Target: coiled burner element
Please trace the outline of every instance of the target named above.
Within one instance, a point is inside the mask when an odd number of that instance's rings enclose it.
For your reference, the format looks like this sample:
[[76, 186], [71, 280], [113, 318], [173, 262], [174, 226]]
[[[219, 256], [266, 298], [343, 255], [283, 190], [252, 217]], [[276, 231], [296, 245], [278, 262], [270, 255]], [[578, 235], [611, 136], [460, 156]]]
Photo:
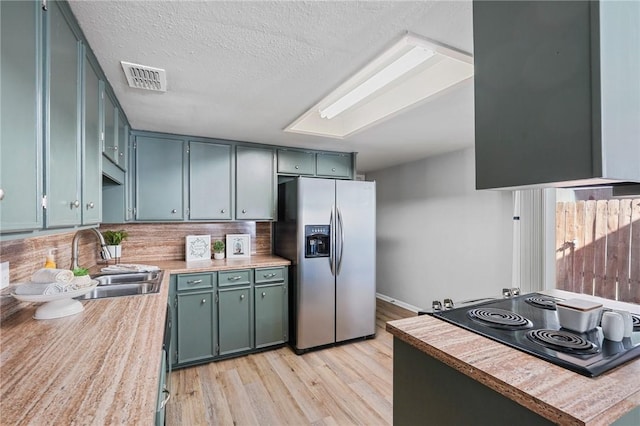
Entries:
[[640, 316], [633, 314], [632, 315], [633, 327], [634, 331], [640, 331]]
[[490, 327], [508, 330], [521, 330], [531, 328], [533, 325], [531, 321], [517, 313], [501, 309], [493, 308], [476, 308], [468, 311], [467, 316], [474, 321]]
[[598, 350], [596, 345], [581, 337], [573, 333], [561, 330], [539, 329], [527, 332], [526, 336], [531, 341], [542, 345], [546, 347], [557, 351], [575, 354], [592, 354], [597, 353]]
[[556, 310], [556, 305], [555, 300], [546, 297], [540, 296], [533, 296], [525, 299], [525, 302], [531, 305], [539, 308], [551, 310]]

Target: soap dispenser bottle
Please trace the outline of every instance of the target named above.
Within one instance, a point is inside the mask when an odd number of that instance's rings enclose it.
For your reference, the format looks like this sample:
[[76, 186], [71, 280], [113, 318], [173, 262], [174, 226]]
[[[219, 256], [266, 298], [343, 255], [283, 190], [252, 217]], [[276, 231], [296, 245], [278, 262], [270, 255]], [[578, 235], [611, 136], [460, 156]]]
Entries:
[[57, 249], [48, 249], [48, 253], [46, 256], [46, 260], [44, 266], [44, 268], [49, 268], [54, 269], [56, 268], [56, 264], [53, 252]]

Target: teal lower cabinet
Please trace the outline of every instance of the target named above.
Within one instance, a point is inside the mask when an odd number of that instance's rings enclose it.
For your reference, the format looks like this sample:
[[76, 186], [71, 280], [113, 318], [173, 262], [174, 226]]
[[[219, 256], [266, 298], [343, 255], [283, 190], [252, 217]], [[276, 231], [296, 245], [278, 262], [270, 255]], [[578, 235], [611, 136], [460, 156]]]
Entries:
[[264, 268], [255, 270], [254, 303], [255, 309], [255, 345], [256, 349], [285, 343], [288, 339], [288, 285], [287, 268], [283, 267], [276, 268]]
[[287, 340], [287, 320], [286, 285], [280, 283], [257, 286], [254, 288], [255, 310], [255, 347], [260, 348], [283, 343]]
[[[217, 335], [217, 309], [215, 287], [216, 272], [205, 274], [186, 274], [178, 275], [175, 281], [172, 276], [170, 298], [173, 294], [173, 310], [175, 314], [175, 343], [176, 352], [171, 361], [177, 364], [190, 364], [208, 361], [216, 355]], [[196, 282], [193, 289], [181, 290], [182, 283]]]
[[158, 385], [157, 402], [156, 406], [155, 425], [158, 426], [165, 426], [165, 415], [166, 405], [168, 401], [170, 393], [170, 389], [168, 389], [167, 378], [166, 357], [164, 349], [162, 352], [159, 378]]
[[218, 289], [219, 301], [218, 326], [219, 326], [219, 355], [223, 356], [235, 353], [249, 351], [253, 346], [252, 342], [253, 330], [252, 324], [253, 312], [251, 300], [251, 286], [239, 287], [222, 288]]
[[169, 295], [172, 314], [175, 319], [172, 331], [172, 346], [171, 363], [174, 369], [236, 356], [243, 355], [286, 343], [288, 338], [288, 267], [277, 267], [172, 275], [170, 284]]

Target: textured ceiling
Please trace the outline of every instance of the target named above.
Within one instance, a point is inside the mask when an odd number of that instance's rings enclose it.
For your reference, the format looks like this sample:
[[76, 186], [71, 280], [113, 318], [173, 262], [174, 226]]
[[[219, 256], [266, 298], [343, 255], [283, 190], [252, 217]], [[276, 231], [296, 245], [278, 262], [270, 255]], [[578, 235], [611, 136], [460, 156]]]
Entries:
[[[134, 129], [145, 130], [318, 149], [359, 152], [358, 170], [366, 172], [473, 145], [473, 84], [470, 80], [364, 131], [342, 140], [284, 133], [283, 128], [408, 31], [472, 54], [472, 1], [228, 1], [99, 1], [71, 0], [70, 5]], [[161, 93], [129, 88], [120, 65], [121, 60], [166, 69], [168, 91]]]

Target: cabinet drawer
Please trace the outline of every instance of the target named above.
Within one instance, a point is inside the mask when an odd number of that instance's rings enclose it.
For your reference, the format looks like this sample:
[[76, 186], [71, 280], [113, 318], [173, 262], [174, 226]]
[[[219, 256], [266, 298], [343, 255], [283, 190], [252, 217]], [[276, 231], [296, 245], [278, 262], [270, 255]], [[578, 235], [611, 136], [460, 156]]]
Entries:
[[315, 175], [315, 153], [310, 152], [283, 150], [278, 150], [277, 154], [278, 156], [278, 173], [296, 174], [303, 175]]
[[242, 285], [251, 284], [251, 269], [246, 270], [222, 271], [218, 273], [219, 275], [219, 286]]
[[267, 268], [255, 269], [255, 284], [270, 282], [284, 281], [285, 267], [275, 267], [273, 268]]
[[203, 274], [184, 274], [178, 275], [177, 280], [177, 290], [180, 291], [196, 289], [213, 288], [215, 284], [216, 273], [205, 273]]
[[351, 154], [340, 154], [318, 153], [316, 158], [317, 160], [317, 176], [343, 177], [351, 177]]

